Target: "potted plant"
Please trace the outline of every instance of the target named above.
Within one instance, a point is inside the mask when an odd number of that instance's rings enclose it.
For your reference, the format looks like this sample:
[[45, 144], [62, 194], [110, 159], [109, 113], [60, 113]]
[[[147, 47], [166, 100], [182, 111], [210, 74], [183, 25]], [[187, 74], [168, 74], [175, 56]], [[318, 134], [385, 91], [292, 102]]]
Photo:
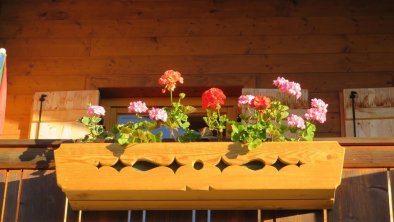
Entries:
[[[340, 147], [337, 142], [312, 142], [317, 122], [324, 123], [328, 106], [321, 100], [312, 99], [311, 107], [303, 117], [288, 114], [288, 107], [267, 97], [247, 95], [240, 96], [238, 103], [245, 108], [246, 112], [240, 115], [240, 121], [231, 120], [219, 112], [227, 97], [219, 88], [212, 88], [204, 92], [202, 98], [202, 107], [208, 110], [205, 119], [209, 131], [215, 131], [219, 141], [215, 142], [195, 142], [199, 135], [189, 129], [188, 114], [195, 109], [181, 104], [186, 95], [181, 93], [178, 100], [173, 100], [173, 93], [178, 82], [183, 84], [183, 78], [179, 72], [168, 70], [160, 78], [159, 83], [164, 86], [163, 93], [170, 92], [171, 106], [163, 108], [148, 108], [142, 100], [130, 102], [129, 111], [137, 114], [140, 121], [117, 125], [111, 132], [107, 132], [99, 123], [106, 110], [99, 106], [89, 106], [88, 115], [79, 120], [88, 127], [90, 132], [83, 140], [88, 143], [63, 144], [55, 151], [56, 171], [58, 184], [66, 194], [73, 209], [92, 210], [164, 209], [318, 209], [333, 207], [335, 189], [340, 185], [344, 155], [344, 148]], [[281, 92], [299, 97], [301, 90], [300, 84], [279, 78], [273, 82]], [[163, 133], [151, 131], [159, 127], [164, 127], [170, 130], [174, 142], [161, 143]], [[231, 142], [222, 142], [224, 128], [231, 126]], [[141, 115], [148, 113], [150, 121], [143, 119]], [[110, 139], [115, 143], [104, 143]]]

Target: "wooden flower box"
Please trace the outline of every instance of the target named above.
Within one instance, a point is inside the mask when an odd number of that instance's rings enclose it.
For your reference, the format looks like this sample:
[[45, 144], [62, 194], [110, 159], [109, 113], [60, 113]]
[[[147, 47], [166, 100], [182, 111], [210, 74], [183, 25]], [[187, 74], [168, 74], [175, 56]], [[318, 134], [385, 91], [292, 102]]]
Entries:
[[335, 191], [340, 183], [344, 158], [344, 149], [336, 142], [325, 142], [266, 142], [255, 150], [249, 151], [238, 143], [224, 142], [164, 143], [132, 144], [124, 148], [116, 144], [92, 143], [63, 144], [55, 152], [57, 182], [68, 198], [73, 209], [90, 210], [168, 209], [317, 209], [332, 208]]

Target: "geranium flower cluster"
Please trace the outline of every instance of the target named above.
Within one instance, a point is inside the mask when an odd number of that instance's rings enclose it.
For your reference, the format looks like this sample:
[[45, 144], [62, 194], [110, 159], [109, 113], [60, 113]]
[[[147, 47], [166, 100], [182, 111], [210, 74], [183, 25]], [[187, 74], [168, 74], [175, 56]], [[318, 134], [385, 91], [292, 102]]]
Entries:
[[328, 104], [327, 104], [323, 101], [320, 99], [313, 98], [311, 102], [311, 108], [307, 110], [307, 114], [306, 112], [305, 117], [308, 120], [312, 120], [316, 121], [320, 123], [324, 123], [326, 120], [326, 116]]
[[273, 81], [273, 84], [278, 87], [280, 92], [289, 94], [290, 95], [294, 95], [298, 99], [300, 98], [302, 94], [301, 92], [301, 88], [300, 84], [293, 81], [286, 80], [286, 79], [282, 77], [278, 77], [277, 79]]
[[[220, 112], [226, 101], [226, 96], [222, 90], [218, 88], [211, 88], [203, 92], [201, 99], [201, 107], [206, 110], [207, 116], [203, 118], [208, 127], [209, 131], [215, 132], [220, 141], [223, 137], [224, 132], [227, 128], [231, 133], [231, 140], [237, 142], [242, 142], [250, 149], [257, 147], [260, 143], [269, 140], [273, 141], [312, 140], [316, 129], [315, 123], [324, 123], [326, 120], [327, 109], [328, 105], [320, 99], [315, 98], [311, 100], [311, 108], [307, 109], [303, 117], [288, 113], [289, 107], [266, 96], [242, 95], [238, 98], [238, 106], [246, 108], [247, 112], [240, 114], [240, 121], [231, 120], [224, 114]], [[125, 124], [119, 124], [112, 130], [112, 134], [105, 131], [103, 127], [99, 124], [101, 121], [101, 117], [105, 115], [105, 111], [103, 107], [95, 105], [90, 105], [86, 113], [90, 116], [81, 118], [80, 121], [89, 128], [89, 134], [85, 137], [85, 141], [96, 141], [99, 139], [113, 139], [121, 144], [126, 144], [134, 142], [158, 142], [162, 140], [162, 133], [153, 134], [152, 130], [163, 126], [170, 130], [172, 137], [178, 141], [190, 141], [196, 138], [196, 132], [189, 129], [188, 114], [196, 109], [190, 106], [184, 106], [181, 102], [185, 97], [185, 93], [180, 93], [178, 101], [173, 101], [172, 94], [176, 87], [177, 83], [183, 83], [183, 78], [180, 72], [172, 70], [168, 70], [159, 78], [159, 84], [163, 86], [162, 92], [170, 91], [170, 106], [161, 108], [148, 108], [145, 102], [141, 101], [131, 101], [127, 109], [131, 113], [135, 113], [140, 120], [139, 122], [129, 122]], [[294, 96], [298, 99], [301, 97], [301, 88], [300, 84], [286, 79], [282, 77], [279, 77], [273, 81], [273, 85], [278, 87], [279, 92]], [[150, 118], [150, 121], [141, 119], [144, 114]], [[185, 133], [185, 135], [178, 135], [181, 128]], [[289, 138], [289, 134], [294, 135]]]
[[[312, 140], [316, 129], [314, 122], [324, 123], [326, 121], [327, 105], [320, 99], [312, 99], [310, 108], [303, 117], [288, 113], [289, 107], [280, 103], [279, 101], [273, 101], [268, 97], [264, 96], [242, 95], [238, 98], [238, 106], [247, 108], [248, 114], [241, 114], [241, 123], [231, 122], [232, 132], [231, 136], [233, 141], [240, 141], [248, 144], [248, 148], [253, 148], [267, 139], [274, 141], [297, 140]], [[286, 79], [282, 77], [279, 77], [273, 81], [273, 85], [278, 87], [279, 92], [294, 96], [298, 99], [301, 95], [301, 88], [300, 84]], [[291, 138], [288, 137], [288, 133], [292, 133], [295, 136]]]

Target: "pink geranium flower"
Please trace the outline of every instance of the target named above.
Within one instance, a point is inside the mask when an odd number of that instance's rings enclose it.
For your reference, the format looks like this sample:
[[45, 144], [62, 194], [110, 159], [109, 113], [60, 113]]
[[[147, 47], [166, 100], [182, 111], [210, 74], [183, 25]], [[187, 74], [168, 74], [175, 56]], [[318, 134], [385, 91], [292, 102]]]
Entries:
[[291, 82], [282, 77], [278, 77], [277, 79], [273, 81], [273, 85], [277, 86], [280, 92], [285, 93], [296, 96], [297, 99], [301, 97], [301, 88], [300, 84], [293, 81]]
[[167, 121], [167, 117], [168, 117], [167, 113], [164, 109], [156, 108], [152, 108], [152, 109], [148, 111], [149, 117], [150, 119], [155, 120], [166, 122]]
[[95, 105], [90, 105], [87, 110], [87, 114], [90, 115], [104, 116], [105, 115], [105, 111], [104, 107]]
[[241, 95], [238, 99], [238, 106], [245, 105], [251, 105], [252, 100], [256, 97], [252, 95]]
[[130, 102], [128, 109], [129, 112], [142, 113], [146, 112], [148, 109], [145, 102], [139, 101], [135, 101], [137, 102]]
[[326, 116], [328, 104], [326, 104], [323, 100], [314, 98], [314, 99], [311, 100], [311, 108], [307, 110], [307, 111], [304, 117], [308, 120], [312, 120], [316, 121], [320, 123], [324, 123], [326, 120]]
[[306, 125], [305, 127], [305, 122], [303, 118], [299, 116], [292, 114], [287, 118], [288, 124], [291, 127], [295, 127], [301, 129], [305, 129]]

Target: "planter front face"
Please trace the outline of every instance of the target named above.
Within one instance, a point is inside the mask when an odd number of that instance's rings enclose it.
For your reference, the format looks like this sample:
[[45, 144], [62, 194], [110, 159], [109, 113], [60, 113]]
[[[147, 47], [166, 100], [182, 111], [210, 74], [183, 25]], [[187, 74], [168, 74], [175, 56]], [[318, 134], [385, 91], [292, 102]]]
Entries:
[[336, 142], [280, 142], [265, 143], [256, 149], [251, 151], [237, 143], [217, 142], [201, 142], [199, 143], [167, 143], [133, 144], [125, 148], [115, 144], [94, 143], [78, 144], [63, 144], [55, 152], [56, 169], [58, 184], [66, 194], [73, 209], [92, 210], [162, 209], [320, 209], [332, 207], [336, 188], [340, 183], [345, 149]]

